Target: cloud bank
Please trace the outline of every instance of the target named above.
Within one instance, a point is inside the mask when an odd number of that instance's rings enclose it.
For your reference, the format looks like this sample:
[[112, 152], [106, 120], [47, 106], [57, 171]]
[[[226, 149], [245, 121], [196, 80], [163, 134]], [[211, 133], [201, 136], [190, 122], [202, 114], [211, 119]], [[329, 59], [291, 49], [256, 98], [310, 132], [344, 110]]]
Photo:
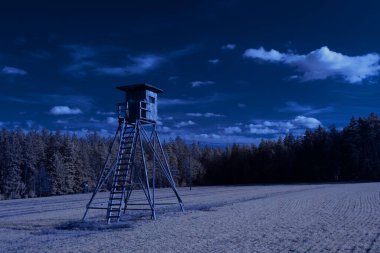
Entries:
[[290, 132], [290, 130], [295, 130], [300, 129], [309, 128], [313, 129], [323, 125], [318, 119], [312, 117], [298, 116], [293, 119], [286, 121], [263, 121], [257, 122], [253, 124], [246, 125], [249, 133], [254, 134], [264, 135], [273, 134], [285, 134]]
[[366, 54], [361, 56], [348, 56], [331, 50], [325, 46], [306, 54], [280, 53], [279, 51], [272, 49], [267, 51], [262, 47], [255, 49], [248, 49], [244, 52], [243, 57], [265, 61], [273, 63], [279, 63], [292, 66], [296, 68], [298, 72], [302, 73], [301, 76], [293, 76], [303, 81], [320, 80], [335, 77], [339, 77], [349, 83], [359, 83], [370, 77], [376, 76], [379, 74], [380, 66], [379, 64], [380, 56], [375, 53]]

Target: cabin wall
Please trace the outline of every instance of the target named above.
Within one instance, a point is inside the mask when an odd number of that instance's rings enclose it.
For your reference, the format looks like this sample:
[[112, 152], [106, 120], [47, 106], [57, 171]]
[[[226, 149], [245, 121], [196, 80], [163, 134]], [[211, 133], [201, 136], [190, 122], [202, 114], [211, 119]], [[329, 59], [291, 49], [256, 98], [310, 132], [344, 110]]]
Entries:
[[136, 91], [130, 92], [126, 92], [126, 96], [125, 97], [127, 103], [128, 101], [129, 115], [129, 121], [133, 122], [140, 118], [140, 101], [145, 101], [150, 103], [146, 104], [148, 110], [146, 112], [142, 111], [142, 117], [149, 120], [153, 121], [157, 121], [157, 93], [147, 90], [138, 90]]

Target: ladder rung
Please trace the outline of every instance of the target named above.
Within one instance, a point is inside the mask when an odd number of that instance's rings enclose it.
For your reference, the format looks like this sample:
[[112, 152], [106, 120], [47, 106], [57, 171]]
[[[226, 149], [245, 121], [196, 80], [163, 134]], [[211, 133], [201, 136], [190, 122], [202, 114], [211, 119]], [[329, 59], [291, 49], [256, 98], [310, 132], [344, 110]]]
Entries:
[[108, 219], [118, 219], [121, 217], [119, 216], [107, 216]]
[[127, 162], [129, 163], [117, 163], [117, 166], [129, 165], [131, 163]]
[[114, 180], [113, 183], [118, 183], [122, 182], [123, 183], [127, 182], [127, 180]]
[[124, 198], [110, 198], [109, 200], [111, 201], [116, 200], [122, 200]]
[[129, 171], [128, 170], [128, 168], [120, 168], [116, 170], [119, 172]]

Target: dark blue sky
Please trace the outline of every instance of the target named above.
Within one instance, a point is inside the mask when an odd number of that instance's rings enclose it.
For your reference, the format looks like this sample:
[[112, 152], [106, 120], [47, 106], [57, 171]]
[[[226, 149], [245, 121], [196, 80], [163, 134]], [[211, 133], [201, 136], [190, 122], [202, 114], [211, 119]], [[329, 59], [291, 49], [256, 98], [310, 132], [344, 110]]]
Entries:
[[159, 99], [160, 129], [165, 138], [179, 135], [188, 140], [194, 139], [207, 143], [256, 142], [263, 138], [276, 138], [290, 132], [300, 134], [308, 127], [315, 129], [318, 125], [344, 127], [352, 116], [366, 116], [371, 112], [379, 113], [380, 1], [187, 1], [128, 1], [95, 3], [91, 1], [63, 1], [59, 4], [26, 1], [18, 2], [12, 6], [3, 3], [0, 12], [0, 127], [31, 129], [47, 128], [53, 130], [58, 129], [83, 134], [94, 131], [111, 135], [115, 130], [115, 104], [123, 99], [123, 95], [115, 86], [145, 82], [166, 90]]

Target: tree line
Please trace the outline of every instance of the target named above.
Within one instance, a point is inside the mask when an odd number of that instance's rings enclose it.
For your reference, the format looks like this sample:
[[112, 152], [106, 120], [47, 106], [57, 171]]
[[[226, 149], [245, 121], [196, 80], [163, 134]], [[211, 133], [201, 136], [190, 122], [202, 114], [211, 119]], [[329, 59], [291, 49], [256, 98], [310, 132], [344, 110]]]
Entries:
[[[327, 129], [320, 127], [313, 130], [307, 129], [302, 137], [289, 134], [276, 140], [263, 140], [257, 145], [242, 145], [234, 144], [223, 148], [200, 145], [197, 141], [189, 144], [179, 137], [174, 140], [164, 143], [164, 149], [167, 155], [169, 164], [172, 169], [176, 183], [181, 186], [198, 185], [233, 184], [310, 182], [369, 181], [380, 180], [380, 118], [374, 112], [366, 118], [352, 118], [349, 124], [341, 130], [331, 127]], [[14, 130], [1, 129], [0, 134], [0, 199], [21, 198], [67, 194], [83, 192], [87, 186], [90, 190], [95, 187], [100, 171], [104, 163], [112, 140], [93, 133], [85, 137], [79, 137], [58, 131], [52, 132], [45, 129], [40, 131], [34, 130], [25, 132], [20, 129]], [[163, 179], [157, 178], [159, 182]]]

